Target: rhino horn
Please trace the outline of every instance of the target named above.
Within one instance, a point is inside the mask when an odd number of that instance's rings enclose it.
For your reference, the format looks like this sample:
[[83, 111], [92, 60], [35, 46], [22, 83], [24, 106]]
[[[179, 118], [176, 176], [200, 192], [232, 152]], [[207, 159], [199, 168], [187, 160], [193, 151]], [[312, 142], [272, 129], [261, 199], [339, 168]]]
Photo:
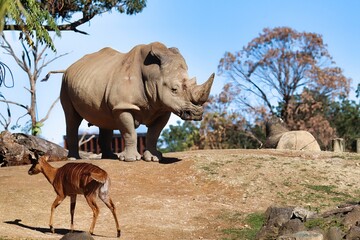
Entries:
[[215, 74], [213, 73], [206, 82], [200, 85], [195, 85], [195, 86], [191, 88], [190, 97], [191, 95], [191, 102], [192, 102], [197, 105], [201, 105], [207, 101], [209, 96], [210, 92], [213, 82]]
[[190, 87], [196, 86], [196, 78], [195, 77], [193, 78], [189, 80], [188, 79], [187, 86]]

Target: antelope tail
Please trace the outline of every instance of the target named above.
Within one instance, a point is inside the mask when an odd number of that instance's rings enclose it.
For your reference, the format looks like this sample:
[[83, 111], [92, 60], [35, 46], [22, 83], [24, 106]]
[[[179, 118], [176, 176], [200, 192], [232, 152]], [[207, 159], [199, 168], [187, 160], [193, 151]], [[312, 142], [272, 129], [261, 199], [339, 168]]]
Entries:
[[106, 181], [108, 177], [107, 174], [102, 173], [98, 173], [92, 172], [90, 173], [90, 177], [94, 179], [96, 181], [104, 184]]

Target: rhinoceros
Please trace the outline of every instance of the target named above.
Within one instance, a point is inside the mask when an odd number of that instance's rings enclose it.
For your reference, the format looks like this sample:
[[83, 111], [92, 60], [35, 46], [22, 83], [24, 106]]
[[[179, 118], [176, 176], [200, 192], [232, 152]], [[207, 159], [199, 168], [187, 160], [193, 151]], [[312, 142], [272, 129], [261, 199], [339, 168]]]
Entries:
[[273, 116], [273, 117], [269, 119], [266, 123], [266, 136], [267, 138], [264, 147], [267, 148], [286, 149], [293, 150], [316, 151], [321, 151], [320, 147], [317, 141], [311, 133], [307, 131], [300, 131], [302, 130], [295, 131], [291, 131], [286, 128], [284, 123], [282, 119]]
[[[197, 86], [195, 78], [189, 79], [187, 71], [187, 64], [177, 48], [167, 48], [163, 43], [155, 42], [147, 45], [137, 45], [127, 53], [121, 53], [111, 48], [104, 48], [97, 52], [86, 55], [66, 69], [63, 75], [60, 97], [61, 103], [65, 114], [68, 149], [68, 157], [79, 158], [78, 137], [78, 128], [83, 119], [99, 127], [99, 141], [102, 154], [102, 158], [119, 158], [126, 161], [133, 161], [141, 159], [141, 155], [137, 152], [137, 135], [135, 130], [141, 123], [148, 127], [146, 139], [146, 150], [143, 156], [144, 161], [159, 161], [162, 157], [161, 152], [157, 151], [156, 144], [159, 136], [169, 119], [172, 112], [184, 120], [201, 120], [203, 113], [203, 104], [207, 101], [214, 78], [214, 72], [205, 83]], [[113, 153], [111, 147], [112, 134], [114, 129], [119, 129], [125, 142], [124, 150], [118, 156]]]

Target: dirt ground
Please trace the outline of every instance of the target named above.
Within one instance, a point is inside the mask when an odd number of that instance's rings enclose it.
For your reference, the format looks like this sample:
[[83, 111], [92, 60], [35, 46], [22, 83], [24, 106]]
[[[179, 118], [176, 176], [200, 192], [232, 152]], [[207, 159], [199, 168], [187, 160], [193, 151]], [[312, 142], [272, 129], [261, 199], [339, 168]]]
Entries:
[[[122, 239], [146, 239], [150, 240], [171, 239], [225, 239], [224, 229], [239, 229], [249, 227], [242, 221], [248, 213], [263, 212], [271, 205], [288, 205], [305, 207], [312, 210], [323, 211], [345, 201], [355, 201], [360, 199], [358, 187], [360, 172], [360, 154], [322, 152], [318, 153], [307, 153], [299, 151], [259, 150], [203, 150], [164, 154], [165, 158], [161, 163], [152, 163], [141, 161], [130, 163], [111, 160], [86, 160], [105, 169], [111, 177], [112, 181], [111, 195], [116, 205], [122, 232]], [[27, 173], [29, 166], [0, 168], [0, 239], [59, 239], [67, 233], [70, 225], [69, 197], [56, 209], [54, 225], [57, 234], [51, 234], [48, 227], [51, 205], [55, 197], [55, 192], [42, 174], [30, 177]], [[116, 233], [114, 220], [110, 212], [99, 199], [100, 214], [94, 231], [95, 239], [115, 239]], [[88, 231], [92, 217], [92, 213], [84, 198], [79, 195], [75, 212], [75, 230]], [[53, 166], [59, 167], [67, 162], [55, 162]]]

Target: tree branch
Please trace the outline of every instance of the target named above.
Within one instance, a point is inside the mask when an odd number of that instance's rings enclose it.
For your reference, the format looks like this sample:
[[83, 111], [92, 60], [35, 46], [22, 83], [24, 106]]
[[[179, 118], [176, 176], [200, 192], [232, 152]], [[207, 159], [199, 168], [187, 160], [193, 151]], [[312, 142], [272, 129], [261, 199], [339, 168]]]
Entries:
[[248, 75], [241, 71], [238, 67], [234, 66], [236, 70], [237, 71], [242, 75], [243, 79], [244, 79], [248, 82], [254, 87], [258, 90], [261, 96], [261, 97], [264, 101], [268, 107], [271, 113], [273, 113], [273, 111], [272, 106], [265, 93], [258, 85], [251, 80], [250, 75], [251, 73], [248, 74]]
[[0, 102], [2, 102], [10, 104], [16, 105], [25, 109], [28, 111], [29, 111], [29, 110], [28, 106], [26, 106], [22, 104], [16, 102], [5, 100], [1, 100], [0, 98]]
[[[40, 74], [40, 72], [41, 72], [43, 68], [47, 66], [49, 64], [61, 57], [68, 55], [70, 53], [66, 53], [59, 55], [53, 58], [46, 62], [45, 63], [45, 58], [43, 63], [42, 66], [38, 69]], [[49, 78], [48, 74], [49, 75], [52, 73], [64, 73], [65, 71], [66, 70], [63, 70], [59, 71], [51, 71], [47, 74], [45, 78], [40, 81], [45, 81]]]
[[[95, 12], [94, 13], [88, 14], [83, 14], [83, 17], [73, 22], [72, 23], [59, 25], [57, 26], [60, 31], [72, 31], [86, 35], [88, 35], [89, 34], [85, 32], [77, 29], [77, 27], [91, 20], [96, 14]], [[22, 31], [28, 27], [26, 25], [6, 24], [8, 25], [4, 25], [4, 27], [3, 31], [14, 31], [12, 30]], [[45, 25], [44, 28], [48, 31], [55, 31], [54, 29], [47, 25]], [[99, 14], [105, 13], [103, 12], [101, 13], [96, 13]]]
[[82, 136], [78, 143], [79, 147], [84, 144], [88, 142], [95, 137], [95, 135], [91, 135], [88, 139], [84, 140], [85, 137], [87, 133], [85, 131], [82, 135]]
[[2, 34], [0, 35], [2, 39], [3, 39], [5, 44], [1, 44], [1, 47], [4, 48], [8, 55], [11, 55], [19, 66], [26, 72], [27, 72], [27, 71], [21, 60], [17, 57], [13, 49], [9, 43], [6, 39], [4, 35], [5, 34]]
[[57, 102], [59, 101], [60, 97], [58, 97], [52, 104], [49, 109], [45, 117], [43, 118], [39, 121], [37, 121], [42, 123], [47, 120], [50, 114], [50, 113], [54, 107]]

